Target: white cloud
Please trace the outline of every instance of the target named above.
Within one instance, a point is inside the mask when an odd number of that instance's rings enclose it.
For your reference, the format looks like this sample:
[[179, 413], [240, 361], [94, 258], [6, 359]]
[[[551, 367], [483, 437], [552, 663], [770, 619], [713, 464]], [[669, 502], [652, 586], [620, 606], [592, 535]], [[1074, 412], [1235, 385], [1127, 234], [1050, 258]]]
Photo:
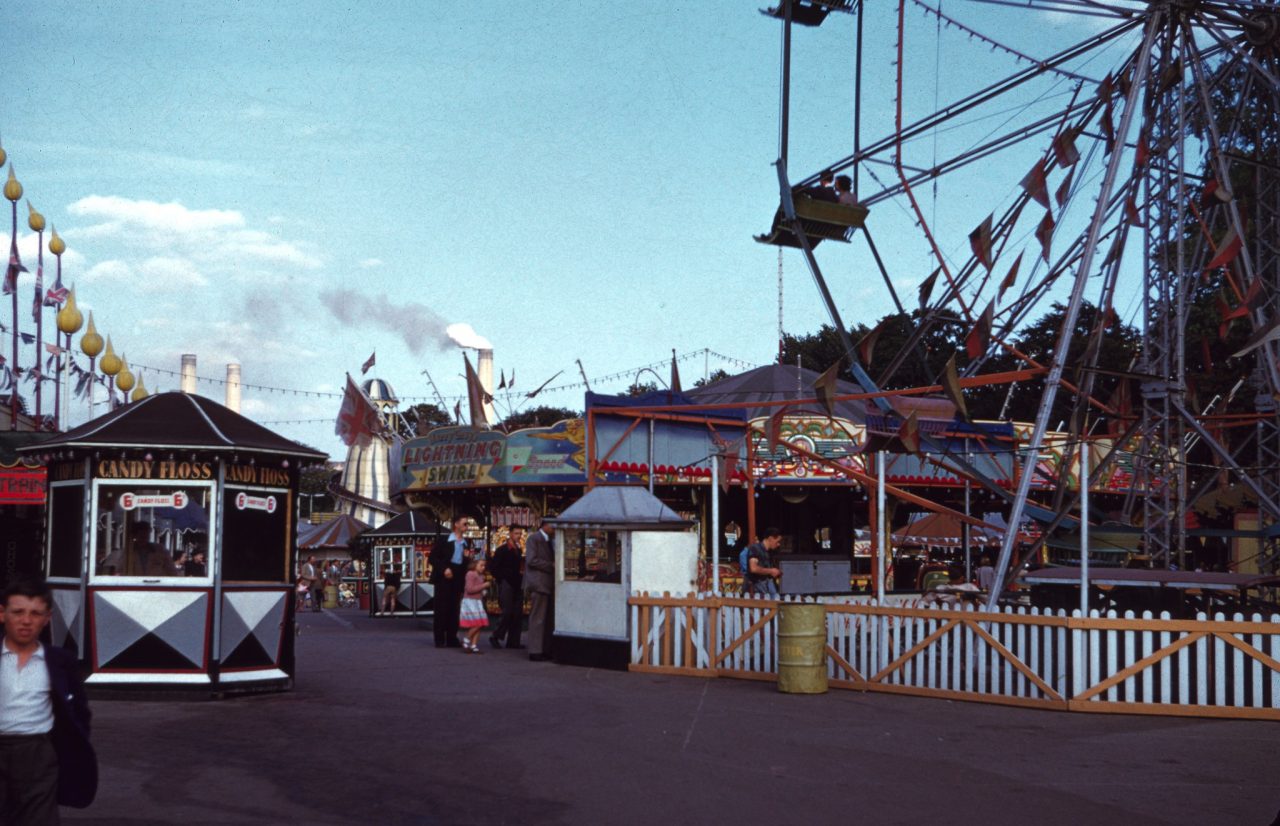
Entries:
[[359, 262], [359, 267], [366, 269], [380, 267], [384, 265], [383, 260], [375, 257], [371, 258], [366, 258]]
[[96, 264], [83, 274], [83, 281], [90, 283], [106, 281], [129, 281], [132, 274], [130, 267], [122, 261], [116, 260], [107, 260]]
[[67, 210], [74, 216], [89, 219], [89, 225], [73, 230], [76, 238], [119, 242], [174, 258], [188, 258], [199, 270], [232, 272], [257, 264], [315, 269], [321, 265], [321, 260], [298, 245], [266, 231], [248, 228], [244, 215], [236, 210], [208, 209], [191, 209], [176, 201], [164, 203], [113, 196], [90, 195], [71, 204]]
[[146, 281], [156, 286], [172, 288], [206, 287], [209, 281], [189, 260], [178, 258], [157, 256], [146, 259], [138, 267], [139, 272]]

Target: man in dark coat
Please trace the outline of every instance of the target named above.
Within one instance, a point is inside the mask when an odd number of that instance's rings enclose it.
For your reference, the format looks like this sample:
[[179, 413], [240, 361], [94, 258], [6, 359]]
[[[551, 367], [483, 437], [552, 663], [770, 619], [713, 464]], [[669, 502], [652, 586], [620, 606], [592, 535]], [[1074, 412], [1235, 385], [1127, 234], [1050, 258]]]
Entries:
[[531, 604], [529, 624], [529, 660], [540, 661], [551, 659], [551, 647], [554, 630], [554, 591], [555, 557], [550, 538], [554, 535], [554, 526], [543, 519], [540, 528], [529, 536], [525, 544], [526, 560], [525, 589], [530, 592]]
[[429, 558], [431, 568], [430, 581], [434, 587], [433, 606], [433, 623], [435, 647], [462, 647], [458, 635], [460, 606], [466, 570], [466, 561], [472, 550], [470, 541], [464, 537], [469, 517], [457, 516], [453, 521], [453, 531], [448, 537], [438, 540], [432, 548]]
[[514, 526], [509, 529], [507, 541], [496, 550], [490, 565], [490, 572], [497, 584], [498, 596], [501, 613], [499, 624], [490, 638], [491, 645], [497, 649], [505, 639], [506, 647], [510, 649], [524, 648], [520, 643], [522, 630], [523, 608], [522, 576], [521, 569], [522, 559], [521, 542], [522, 528]]
[[0, 822], [8, 824], [58, 824], [58, 804], [81, 808], [91, 805], [97, 789], [97, 759], [89, 740], [90, 710], [76, 670], [76, 660], [70, 652], [44, 644], [39, 636], [52, 617], [52, 597], [45, 583], [27, 580], [15, 582], [5, 589], [0, 607], [0, 620], [4, 625], [4, 635], [0, 643]]

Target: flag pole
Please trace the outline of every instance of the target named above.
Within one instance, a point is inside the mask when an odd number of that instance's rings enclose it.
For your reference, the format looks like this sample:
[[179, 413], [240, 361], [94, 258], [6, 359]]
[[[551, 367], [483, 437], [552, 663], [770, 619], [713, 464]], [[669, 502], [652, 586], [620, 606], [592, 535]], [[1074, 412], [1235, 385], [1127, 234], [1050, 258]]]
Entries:
[[40, 367], [43, 355], [43, 276], [43, 253], [44, 249], [43, 236], [45, 225], [45, 217], [32, 208], [28, 200], [29, 214], [29, 227], [37, 233], [37, 276], [35, 281], [33, 305], [32, 309], [36, 326], [36, 338], [34, 362], [35, 377], [35, 413], [37, 421], [42, 418], [42, 398], [43, 376]]
[[11, 430], [16, 430], [18, 422], [18, 396], [19, 368], [18, 297], [17, 280], [20, 265], [17, 250], [17, 212], [16, 205], [22, 194], [22, 187], [14, 175], [12, 164], [10, 164], [8, 181], [4, 184], [4, 196], [11, 201], [11, 254], [5, 279], [5, 288], [11, 288], [12, 301], [11, 356], [10, 366], [11, 384], [10, 400]]

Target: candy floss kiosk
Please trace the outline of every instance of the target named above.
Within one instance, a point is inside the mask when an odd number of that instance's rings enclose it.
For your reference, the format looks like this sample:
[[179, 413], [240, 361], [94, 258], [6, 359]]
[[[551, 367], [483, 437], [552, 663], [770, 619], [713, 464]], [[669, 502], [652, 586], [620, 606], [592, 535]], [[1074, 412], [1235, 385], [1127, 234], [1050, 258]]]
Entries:
[[215, 402], [195, 395], [169, 393], [151, 396], [107, 414], [23, 452], [38, 455], [49, 467], [45, 556], [48, 579], [54, 595], [52, 643], [74, 651], [88, 669], [87, 683], [106, 687], [193, 688], [219, 694], [235, 690], [287, 689], [293, 680], [293, 539], [300, 465], [324, 461], [325, 455], [283, 438]]

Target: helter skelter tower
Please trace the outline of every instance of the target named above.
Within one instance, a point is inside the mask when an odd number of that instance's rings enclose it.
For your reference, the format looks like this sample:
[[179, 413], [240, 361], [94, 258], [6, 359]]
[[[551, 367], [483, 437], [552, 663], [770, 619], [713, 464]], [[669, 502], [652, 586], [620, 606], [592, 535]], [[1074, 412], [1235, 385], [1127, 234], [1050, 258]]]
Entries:
[[[1133, 467], [1122, 515], [1143, 531], [1144, 547], [1160, 565], [1185, 561], [1187, 510], [1220, 485], [1242, 485], [1259, 509], [1264, 569], [1280, 566], [1280, 121], [1280, 5], [1272, 0], [974, 0], [946, 11], [923, 0], [786, 0], [765, 13], [780, 19], [783, 28], [782, 117], [778, 173], [782, 201], [770, 232], [757, 240], [801, 249], [860, 382], [869, 391], [888, 384], [937, 324], [958, 322], [970, 328], [967, 374], [976, 375], [999, 357], [1042, 372], [1034, 428], [1021, 454], [1016, 487], [1009, 492], [939, 444], [924, 440], [938, 463], [1005, 498], [1010, 526], [1032, 516], [1049, 532], [1078, 521], [1079, 489], [1068, 484], [1077, 443], [1103, 424], [1114, 436], [1106, 455], [1093, 457], [1090, 480], [1102, 480], [1118, 460]], [[787, 169], [793, 25], [820, 26], [834, 10], [856, 17], [857, 63], [855, 133], [859, 133], [864, 18], [888, 19], [896, 32], [896, 121], [892, 133], [872, 141], [853, 136], [854, 153], [822, 167], [862, 178], [865, 169], [874, 185], [857, 191], [858, 207], [839, 212], [815, 197], [818, 174], [792, 182]], [[921, 292], [921, 311], [910, 342], [872, 377], [850, 340], [814, 251], [819, 244], [864, 235], [899, 310], [903, 308], [870, 234], [878, 204], [904, 201], [937, 265]], [[1013, 72], [912, 122], [903, 117], [906, 10], [928, 13], [943, 28], [980, 41], [1015, 64]], [[967, 257], [957, 259], [921, 208], [920, 190], [978, 164], [992, 182], [1012, 176], [1014, 194], [969, 231]], [[1033, 56], [1009, 47], [957, 18], [980, 6], [1014, 6], [1025, 15], [1051, 11], [1101, 18], [1107, 29], [1049, 55]], [[1247, 330], [1220, 368], [1247, 377], [1232, 411], [1219, 416], [1188, 384], [1189, 363], [1209, 372], [1209, 346], [1202, 329], [1206, 295], [1210, 295], [1221, 340], [1235, 323]], [[917, 164], [908, 159], [911, 143], [992, 107], [1022, 113], [959, 150]], [[1049, 362], [1037, 363], [1008, 344], [1012, 334], [1053, 299], [1066, 307]], [[1142, 335], [1139, 357], [1127, 371], [1099, 369], [1100, 345], [1137, 292], [1141, 297], [1134, 320]], [[1046, 480], [1041, 460], [1055, 402], [1066, 402], [1073, 438], [1053, 480], [1033, 499], [1033, 482]], [[1049, 80], [1070, 85], [1069, 103], [1053, 111], [1009, 106]], [[1008, 531], [1000, 551], [999, 574], [1017, 570], [1015, 531]], [[1076, 351], [1086, 301], [1099, 308]], [[1039, 154], [1021, 168], [1007, 161], [1031, 146]]]

